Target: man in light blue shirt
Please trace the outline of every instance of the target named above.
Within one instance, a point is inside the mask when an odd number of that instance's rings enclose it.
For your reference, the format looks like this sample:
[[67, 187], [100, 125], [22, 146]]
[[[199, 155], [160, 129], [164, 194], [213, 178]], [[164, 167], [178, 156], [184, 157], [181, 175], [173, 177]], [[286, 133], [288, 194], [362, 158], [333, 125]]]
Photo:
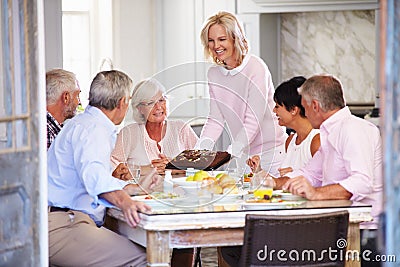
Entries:
[[102, 204], [108, 202], [122, 210], [129, 225], [134, 228], [140, 220], [137, 211], [144, 211], [151, 209], [143, 203], [131, 200], [130, 195], [141, 194], [143, 189], [149, 192], [161, 181], [155, 171], [144, 178], [140, 188], [125, 181], [120, 180], [113, 177], [110, 156], [115, 144], [117, 130], [115, 125], [120, 124], [124, 118], [128, 108], [132, 81], [125, 73], [113, 70], [98, 73], [92, 82], [89, 94], [89, 104], [84, 113], [77, 115], [66, 124], [55, 140], [48, 152], [48, 194], [49, 216], [49, 253], [50, 263], [60, 266], [147, 266], [146, 253], [144, 248], [113, 232], [101, 226], [104, 220], [106, 207]]

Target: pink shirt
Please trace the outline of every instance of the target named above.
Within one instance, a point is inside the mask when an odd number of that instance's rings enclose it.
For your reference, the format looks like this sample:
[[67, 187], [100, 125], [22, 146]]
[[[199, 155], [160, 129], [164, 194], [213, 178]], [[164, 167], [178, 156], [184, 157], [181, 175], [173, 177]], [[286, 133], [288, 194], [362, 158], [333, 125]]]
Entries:
[[372, 205], [372, 214], [374, 221], [370, 223], [362, 223], [360, 228], [377, 228], [378, 220], [378, 216], [382, 211], [383, 191], [382, 154], [381, 136], [378, 128], [370, 122], [351, 115], [350, 110], [346, 106], [323, 122], [320, 128], [321, 147], [307, 165], [299, 171], [290, 174], [291, 178], [302, 174], [315, 186], [322, 186], [332, 184], [339, 184], [352, 194], [351, 201]]
[[201, 138], [210, 138], [215, 141], [219, 137], [223, 130], [224, 122], [226, 124], [234, 142], [239, 142], [248, 146], [250, 154], [257, 154], [263, 151], [269, 150], [279, 145], [284, 144], [286, 136], [284, 128], [279, 126], [276, 116], [272, 111], [275, 104], [273, 100], [274, 89], [270, 73], [265, 63], [259, 58], [253, 55], [247, 55], [241, 65], [234, 69], [228, 70], [220, 66], [214, 66], [209, 69], [208, 74], [208, 79], [210, 98], [210, 113], [202, 131]]

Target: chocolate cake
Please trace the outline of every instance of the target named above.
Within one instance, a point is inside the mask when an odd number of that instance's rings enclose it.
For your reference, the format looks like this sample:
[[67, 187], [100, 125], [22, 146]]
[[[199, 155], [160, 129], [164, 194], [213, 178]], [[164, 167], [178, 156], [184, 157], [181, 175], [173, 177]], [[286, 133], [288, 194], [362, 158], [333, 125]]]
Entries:
[[231, 156], [228, 152], [217, 151], [201, 150], [184, 150], [167, 164], [166, 169], [181, 169], [194, 168], [200, 170], [214, 170], [218, 168], [230, 160]]

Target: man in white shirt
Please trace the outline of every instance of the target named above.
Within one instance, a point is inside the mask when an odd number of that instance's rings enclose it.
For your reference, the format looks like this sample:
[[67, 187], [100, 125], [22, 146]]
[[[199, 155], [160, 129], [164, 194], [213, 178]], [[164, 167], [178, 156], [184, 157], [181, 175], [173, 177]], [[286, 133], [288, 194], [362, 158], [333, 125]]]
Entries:
[[132, 81], [127, 75], [119, 71], [105, 71], [97, 74], [92, 82], [89, 94], [89, 104], [84, 113], [77, 115], [64, 126], [48, 151], [48, 194], [49, 216], [49, 252], [50, 264], [64, 266], [147, 266], [145, 249], [123, 237], [101, 226], [104, 221], [106, 205], [111, 204], [121, 209], [129, 225], [134, 228], [139, 222], [138, 211], [146, 211], [150, 208], [143, 203], [131, 200], [130, 195], [140, 194], [143, 189], [150, 191], [156, 184], [160, 182], [155, 170], [141, 180], [141, 187], [113, 177], [110, 156], [115, 143], [117, 131], [116, 126], [122, 122], [128, 108]]

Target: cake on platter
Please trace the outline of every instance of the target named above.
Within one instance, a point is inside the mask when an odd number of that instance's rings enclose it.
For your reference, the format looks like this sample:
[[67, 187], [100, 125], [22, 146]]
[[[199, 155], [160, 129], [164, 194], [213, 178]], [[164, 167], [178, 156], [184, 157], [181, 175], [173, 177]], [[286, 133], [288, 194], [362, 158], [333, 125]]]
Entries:
[[184, 150], [167, 164], [166, 169], [183, 169], [192, 168], [200, 170], [214, 170], [226, 163], [231, 159], [231, 155], [228, 152], [222, 151], [198, 150]]

